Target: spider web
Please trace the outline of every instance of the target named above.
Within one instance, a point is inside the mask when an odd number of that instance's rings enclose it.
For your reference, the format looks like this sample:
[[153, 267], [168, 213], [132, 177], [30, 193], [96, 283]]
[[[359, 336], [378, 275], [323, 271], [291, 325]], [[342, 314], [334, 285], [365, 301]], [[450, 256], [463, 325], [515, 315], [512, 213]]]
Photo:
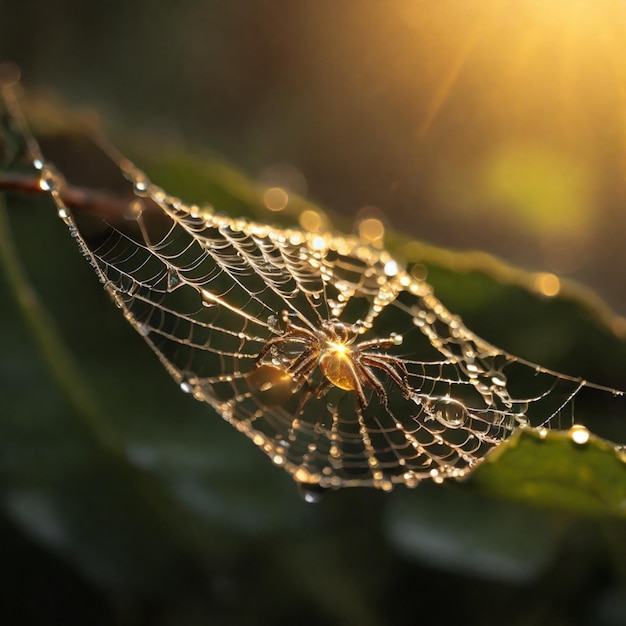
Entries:
[[[449, 477], [462, 478], [520, 426], [547, 427], [588, 382], [559, 374], [510, 355], [476, 336], [434, 296], [430, 285], [406, 272], [388, 252], [370, 247], [357, 238], [278, 228], [226, 216], [186, 203], [153, 184], [134, 164], [109, 150], [129, 185], [129, 199], [121, 215], [104, 217], [71, 212], [63, 198], [64, 181], [44, 159], [34, 139], [24, 127], [20, 132], [25, 143], [11, 158], [26, 154], [40, 174], [40, 187], [52, 195], [60, 215], [116, 305], [153, 350], [181, 390], [210, 405], [306, 489], [369, 486], [389, 491], [398, 482], [414, 488], [423, 478], [440, 482]], [[385, 394], [362, 381], [365, 404], [358, 401], [355, 393], [328, 382], [318, 362], [298, 381], [287, 370], [307, 350], [307, 343], [288, 336], [289, 327], [300, 327], [324, 344], [323, 325], [341, 323], [352, 329], [356, 343], [369, 342], [368, 354], [381, 355], [402, 378], [403, 385], [384, 368], [369, 368]], [[13, 132], [23, 125], [15, 109], [6, 109], [3, 123]]]

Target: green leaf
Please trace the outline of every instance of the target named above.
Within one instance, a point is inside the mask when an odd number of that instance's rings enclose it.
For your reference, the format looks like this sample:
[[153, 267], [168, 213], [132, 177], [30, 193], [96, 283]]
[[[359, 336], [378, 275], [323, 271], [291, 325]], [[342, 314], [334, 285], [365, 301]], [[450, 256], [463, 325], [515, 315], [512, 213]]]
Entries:
[[569, 433], [523, 429], [514, 434], [512, 438], [490, 454], [471, 476], [468, 487], [490, 495], [523, 503], [586, 515], [604, 516], [611, 515], [626, 518], [626, 449], [591, 435], [586, 443], [575, 443]]

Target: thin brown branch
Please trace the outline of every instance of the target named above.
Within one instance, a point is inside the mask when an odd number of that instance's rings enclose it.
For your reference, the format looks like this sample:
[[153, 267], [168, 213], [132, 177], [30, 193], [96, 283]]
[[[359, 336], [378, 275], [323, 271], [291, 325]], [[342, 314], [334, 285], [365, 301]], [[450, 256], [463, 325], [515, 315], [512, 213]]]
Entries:
[[[134, 197], [131, 193], [128, 197], [116, 195], [110, 192], [74, 186], [63, 182], [60, 187], [59, 192], [64, 205], [73, 212], [95, 215], [108, 222], [113, 223], [119, 220], [125, 213]], [[0, 192], [13, 192], [37, 195], [46, 195], [49, 193], [40, 187], [40, 181], [38, 177], [4, 173], [0, 173]], [[148, 198], [141, 199], [149, 210], [155, 204]]]

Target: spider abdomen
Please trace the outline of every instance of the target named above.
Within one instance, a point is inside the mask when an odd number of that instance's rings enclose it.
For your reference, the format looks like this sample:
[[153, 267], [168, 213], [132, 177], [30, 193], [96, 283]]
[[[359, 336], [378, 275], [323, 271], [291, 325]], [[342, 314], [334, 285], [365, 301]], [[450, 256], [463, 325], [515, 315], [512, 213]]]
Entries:
[[358, 385], [356, 373], [350, 350], [345, 344], [330, 342], [328, 347], [323, 351], [319, 361], [319, 367], [326, 379], [331, 383], [342, 390], [351, 391], [355, 390]]

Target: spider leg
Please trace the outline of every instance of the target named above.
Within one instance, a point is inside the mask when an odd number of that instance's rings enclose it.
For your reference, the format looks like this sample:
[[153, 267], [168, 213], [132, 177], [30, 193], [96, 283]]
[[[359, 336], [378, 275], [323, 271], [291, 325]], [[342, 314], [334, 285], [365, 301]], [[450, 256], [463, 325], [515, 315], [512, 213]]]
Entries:
[[315, 364], [319, 356], [320, 352], [319, 345], [313, 344], [303, 351], [289, 366], [287, 370], [294, 378], [305, 377]]
[[405, 376], [401, 376], [398, 372], [392, 365], [398, 365], [398, 361], [393, 357], [388, 357], [385, 355], [366, 353], [361, 355], [359, 361], [364, 365], [378, 368], [388, 374], [390, 377], [402, 391], [405, 397], [409, 397], [411, 393], [409, 384]]
[[310, 392], [315, 395], [316, 398], [321, 398], [324, 394], [333, 384], [325, 378], [322, 378], [316, 386], [312, 388]]
[[362, 341], [355, 345], [353, 349], [361, 351], [371, 348], [380, 348], [387, 349], [398, 344], [392, 339], [372, 339], [370, 340]]
[[301, 343], [310, 344], [317, 340], [314, 334], [307, 330], [299, 327], [294, 326], [287, 322], [286, 330], [282, 335], [274, 337], [271, 339], [264, 345], [256, 359], [257, 365], [271, 349], [274, 346], [283, 342], [291, 341], [297, 343]]
[[[367, 399], [364, 392], [363, 387], [359, 378], [355, 377], [354, 382], [354, 390], [356, 394], [358, 402], [362, 410], [366, 409], [367, 403]], [[369, 386], [374, 386], [369, 384], [370, 383], [369, 378], [362, 370], [362, 366], [355, 364], [359, 374], [365, 379]], [[374, 381], [380, 385], [380, 390], [375, 388], [380, 394], [382, 391], [382, 397], [383, 395], [385, 406], [386, 404], [386, 395], [384, 390], [378, 380]]]
[[321, 394], [318, 390], [322, 385], [322, 381], [316, 388], [312, 388], [305, 379], [303, 387], [303, 393], [302, 393], [296, 409], [293, 415], [300, 415], [306, 403], [312, 396], [319, 397], [318, 392], [320, 396]]
[[386, 409], [387, 406], [387, 395], [383, 385], [376, 377], [369, 367], [361, 362], [355, 362], [355, 368], [357, 376], [355, 376], [355, 391], [362, 409], [366, 408], [367, 402], [365, 397], [361, 380], [365, 381], [368, 387], [373, 388], [381, 398]]
[[279, 343], [284, 340], [284, 335], [280, 335], [282, 336], [275, 337], [269, 340], [263, 347], [259, 353], [256, 359], [257, 364], [261, 362], [263, 358], [269, 351], [273, 346]]

